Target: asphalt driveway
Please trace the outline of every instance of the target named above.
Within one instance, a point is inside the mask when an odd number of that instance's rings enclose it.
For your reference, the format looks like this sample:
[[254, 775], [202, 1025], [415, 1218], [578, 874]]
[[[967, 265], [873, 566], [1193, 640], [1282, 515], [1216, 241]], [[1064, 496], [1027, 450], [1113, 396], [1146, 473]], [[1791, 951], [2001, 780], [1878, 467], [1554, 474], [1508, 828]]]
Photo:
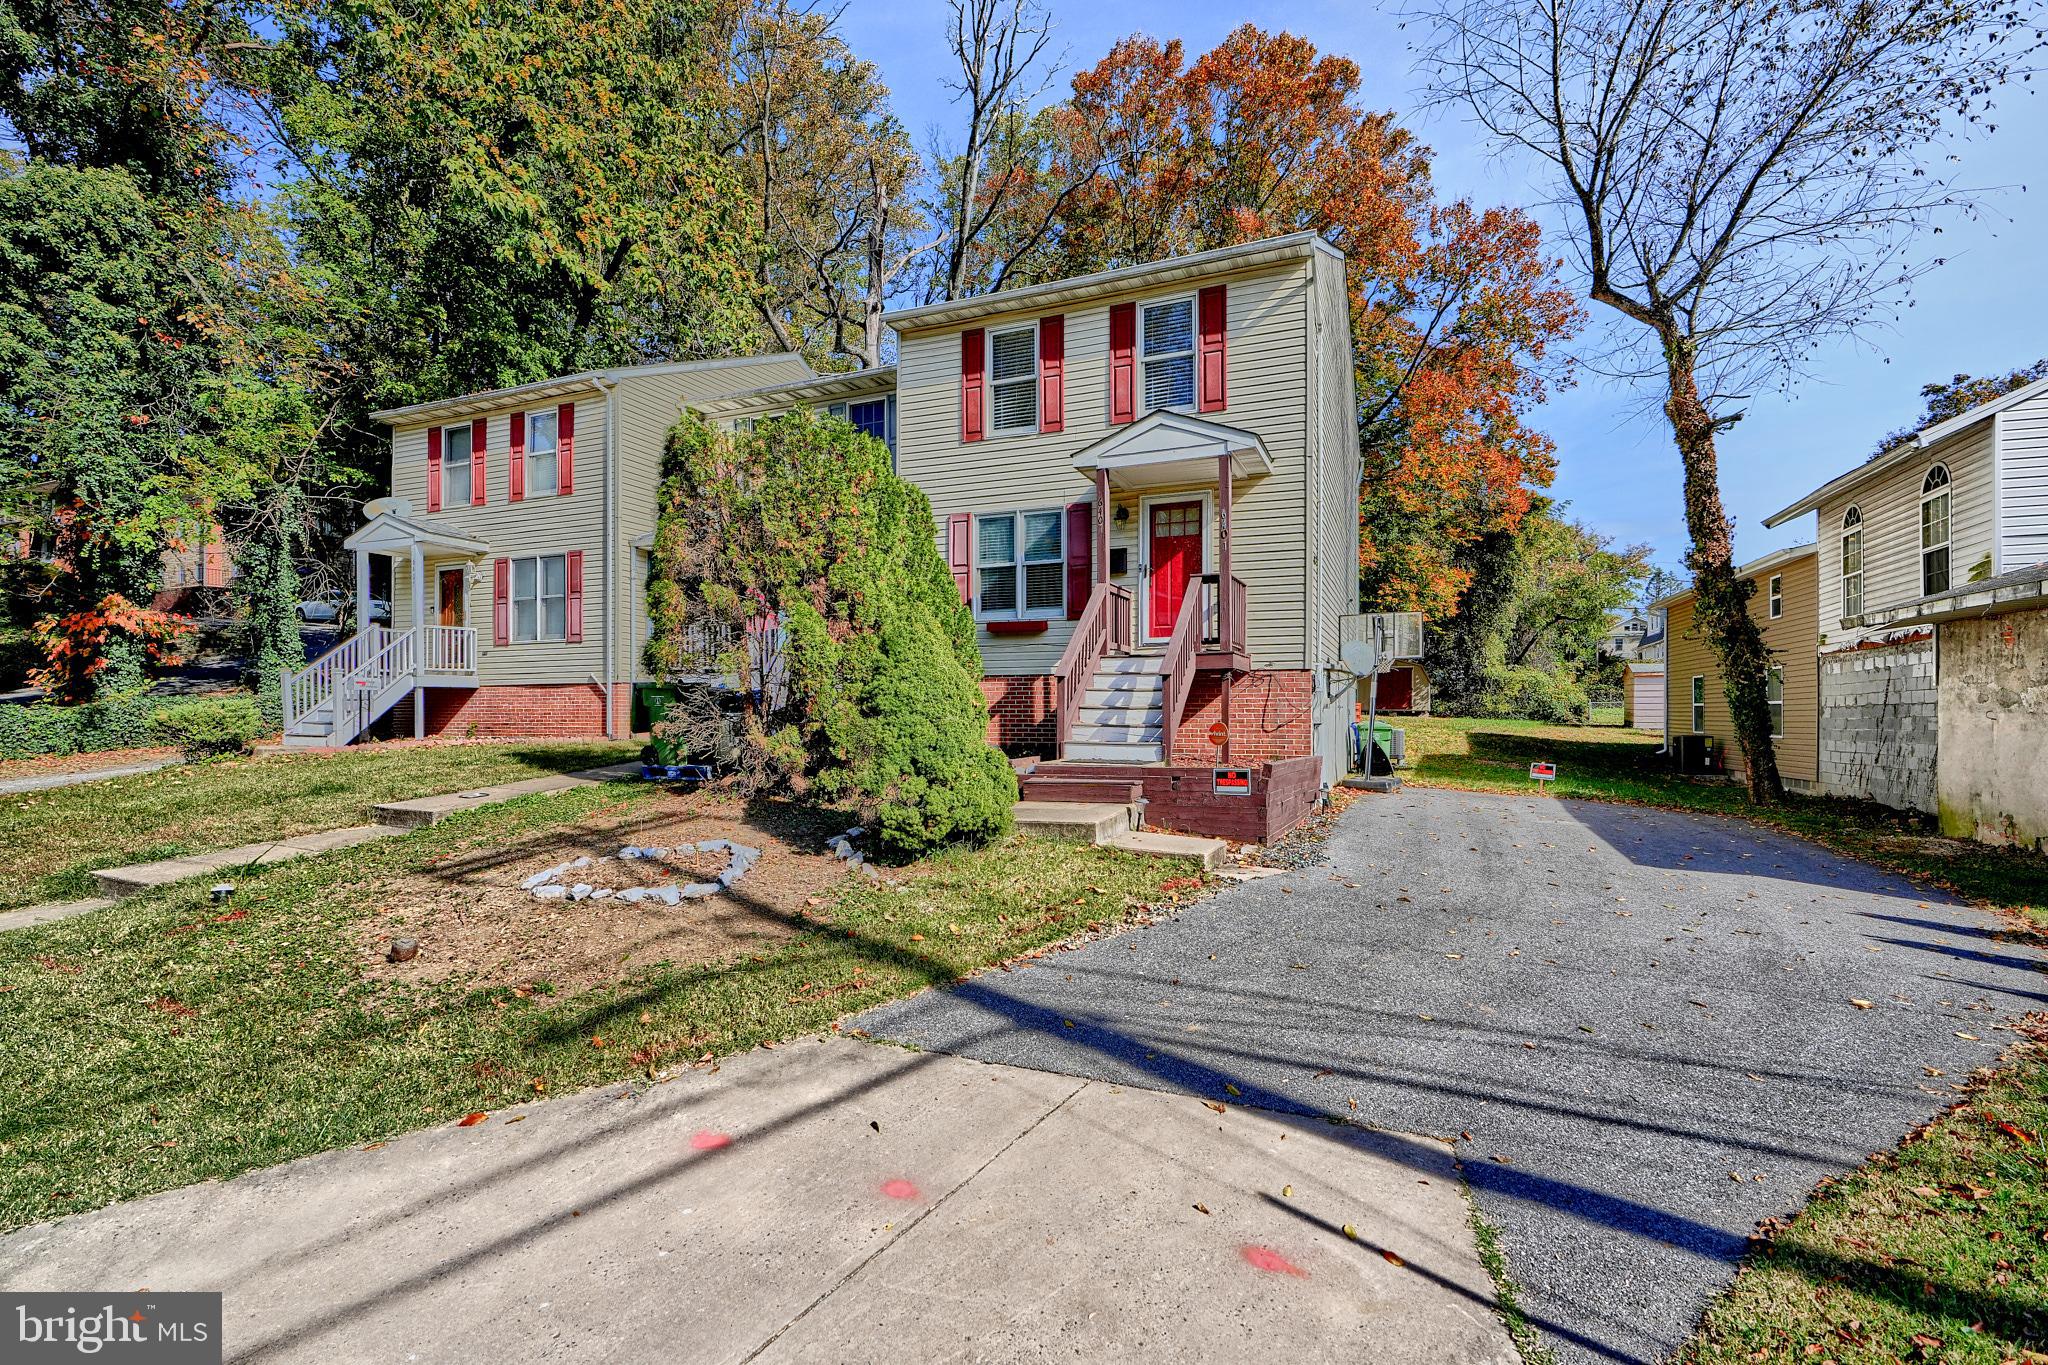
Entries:
[[1350, 1116], [1387, 1130], [1452, 1137], [1480, 1212], [1500, 1229], [1528, 1310], [1562, 1361], [1653, 1361], [1679, 1345], [1732, 1273], [1758, 1220], [1795, 1211], [1819, 1178], [1854, 1167], [1942, 1108], [1954, 1082], [2014, 1040], [2001, 1021], [2048, 1004], [2047, 954], [1998, 940], [1996, 918], [1815, 846], [1731, 820], [1575, 801], [1415, 790], [1358, 801], [1325, 846], [1329, 864], [1231, 889], [1174, 921], [876, 1010], [855, 1022], [877, 1037], [1070, 1075], [1191, 1092], [1271, 1109]]

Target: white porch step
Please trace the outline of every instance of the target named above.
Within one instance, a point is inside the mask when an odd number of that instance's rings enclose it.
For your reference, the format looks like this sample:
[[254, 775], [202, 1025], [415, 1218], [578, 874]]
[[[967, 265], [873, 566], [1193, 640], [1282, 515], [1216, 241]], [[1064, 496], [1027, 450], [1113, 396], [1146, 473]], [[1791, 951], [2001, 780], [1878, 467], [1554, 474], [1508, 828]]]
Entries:
[[1163, 741], [1163, 727], [1158, 725], [1116, 724], [1107, 725], [1075, 724], [1070, 740], [1086, 743], [1135, 743], [1155, 745]]
[[1158, 727], [1163, 725], [1164, 709], [1156, 705], [1147, 707], [1092, 707], [1084, 705], [1078, 712], [1077, 725], [1117, 728]]
[[1158, 675], [1164, 672], [1165, 660], [1163, 655], [1144, 654], [1140, 655], [1108, 656], [1102, 659], [1097, 669], [1097, 678], [1114, 674], [1137, 675], [1143, 674]]
[[1084, 708], [1117, 709], [1154, 709], [1162, 704], [1164, 686], [1149, 686], [1114, 688], [1089, 687], [1084, 692], [1081, 703]]
[[1106, 742], [1072, 740], [1063, 747], [1062, 760], [1127, 763], [1156, 763], [1163, 760], [1163, 747], [1160, 743]]

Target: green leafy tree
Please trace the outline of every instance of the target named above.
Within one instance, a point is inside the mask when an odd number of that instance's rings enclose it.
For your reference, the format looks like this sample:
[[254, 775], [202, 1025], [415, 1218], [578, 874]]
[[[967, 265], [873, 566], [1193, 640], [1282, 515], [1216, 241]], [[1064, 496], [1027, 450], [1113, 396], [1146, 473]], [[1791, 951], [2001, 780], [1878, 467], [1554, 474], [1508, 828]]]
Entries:
[[1958, 372], [1948, 380], [1925, 384], [1920, 391], [1923, 409], [1918, 423], [1891, 432], [1878, 443], [1868, 458], [1876, 459], [1928, 426], [1947, 420], [1973, 408], [2048, 377], [2048, 357], [2002, 375], [1980, 377]]
[[985, 740], [988, 719], [971, 619], [937, 547], [936, 527], [925, 495], [894, 473], [888, 448], [844, 423], [798, 412], [767, 422], [754, 432], [724, 433], [689, 417], [671, 434], [649, 580], [650, 666], [659, 677], [676, 673], [711, 640], [742, 641], [749, 623], [771, 612], [783, 627], [782, 657], [768, 667], [735, 642], [719, 665], [758, 683], [746, 720], [742, 777], [752, 791], [784, 785], [829, 804], [852, 803], [889, 853], [907, 858], [954, 839], [983, 840], [1005, 831], [1018, 788], [1005, 758]]

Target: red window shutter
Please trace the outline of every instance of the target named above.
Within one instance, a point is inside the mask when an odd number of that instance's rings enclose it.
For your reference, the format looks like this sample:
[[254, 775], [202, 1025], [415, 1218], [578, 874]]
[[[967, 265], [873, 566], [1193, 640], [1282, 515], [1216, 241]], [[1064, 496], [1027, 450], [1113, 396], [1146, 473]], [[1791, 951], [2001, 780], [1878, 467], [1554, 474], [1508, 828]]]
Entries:
[[487, 501], [487, 461], [488, 419], [479, 418], [472, 425], [472, 505], [485, 505]]
[[1068, 619], [1077, 619], [1083, 614], [1093, 588], [1093, 502], [1076, 502], [1067, 505], [1065, 526], [1066, 546], [1066, 594]]
[[1064, 315], [1056, 315], [1040, 319], [1038, 332], [1039, 346], [1038, 365], [1039, 371], [1040, 421], [1039, 430], [1043, 433], [1059, 433], [1063, 431], [1064, 401]]
[[509, 425], [508, 474], [508, 500], [513, 502], [522, 501], [525, 493], [525, 472], [524, 468], [526, 427], [526, 416], [522, 411], [511, 414]]
[[947, 559], [957, 587], [963, 601], [971, 601], [971, 525], [969, 513], [955, 513], [947, 518]]
[[963, 332], [961, 336], [961, 400], [962, 440], [968, 442], [983, 440], [985, 432], [986, 370], [985, 330], [977, 328]]
[[1226, 285], [1203, 287], [1198, 294], [1198, 410], [1204, 412], [1219, 411], [1227, 408], [1227, 306]]
[[566, 496], [574, 492], [574, 432], [575, 404], [565, 403], [558, 406], [558, 441], [559, 493]]
[[1112, 306], [1109, 317], [1110, 377], [1110, 420], [1112, 424], [1130, 423], [1136, 419], [1136, 306], [1133, 302]]
[[427, 511], [434, 512], [441, 510], [442, 496], [442, 485], [443, 431], [437, 427], [428, 431], [427, 468]]
[[581, 642], [583, 634], [583, 551], [567, 551], [565, 568], [566, 588], [566, 620], [565, 637], [567, 642], [574, 643]]
[[510, 642], [510, 560], [506, 558], [497, 558], [494, 565], [493, 600], [493, 638], [496, 645], [503, 646]]

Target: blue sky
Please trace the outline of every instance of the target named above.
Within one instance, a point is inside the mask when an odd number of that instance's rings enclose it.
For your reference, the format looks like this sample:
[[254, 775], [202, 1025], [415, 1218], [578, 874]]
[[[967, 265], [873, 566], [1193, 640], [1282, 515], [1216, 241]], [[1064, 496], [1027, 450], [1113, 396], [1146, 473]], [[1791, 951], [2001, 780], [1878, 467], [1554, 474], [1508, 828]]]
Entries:
[[[1996, 136], [1960, 148], [1966, 183], [2010, 186], [1991, 201], [1979, 222], [1952, 221], [1927, 246], [1949, 262], [1920, 283], [1916, 304], [1895, 327], [1822, 351], [1810, 378], [1789, 395], [1761, 394], [1720, 442], [1723, 492], [1737, 523], [1737, 553], [1744, 560], [1812, 537], [1812, 517], [1769, 531], [1761, 519], [1861, 459], [1881, 436], [1916, 417], [1920, 385], [1958, 373], [2002, 373], [2048, 355], [2048, 185], [2025, 186], [2048, 144], [2048, 101], [2014, 90], [2007, 92]], [[1435, 173], [1440, 194], [1488, 203], [1533, 203], [1532, 168], [1491, 157], [1466, 124], [1448, 113], [1417, 117], [1409, 37], [1392, 11], [1361, 3], [1295, 0], [1280, 21], [1261, 8], [1202, 0], [1050, 0], [1070, 68], [1092, 65], [1117, 38], [1134, 31], [1183, 40], [1192, 54], [1208, 49], [1246, 17], [1287, 29], [1360, 64], [1364, 104], [1399, 111], [1437, 153]], [[1678, 465], [1661, 414], [1632, 388], [1586, 378], [1541, 410], [1536, 420], [1559, 444], [1559, 471], [1553, 490], [1579, 518], [1623, 542], [1651, 543], [1660, 562], [1676, 565], [1685, 545]], [[939, 83], [947, 70], [944, 0], [849, 0], [841, 23], [855, 49], [880, 67], [904, 123], [924, 149], [934, 124], [950, 131], [959, 117]], [[1050, 94], [1064, 94], [1064, 75]]]

